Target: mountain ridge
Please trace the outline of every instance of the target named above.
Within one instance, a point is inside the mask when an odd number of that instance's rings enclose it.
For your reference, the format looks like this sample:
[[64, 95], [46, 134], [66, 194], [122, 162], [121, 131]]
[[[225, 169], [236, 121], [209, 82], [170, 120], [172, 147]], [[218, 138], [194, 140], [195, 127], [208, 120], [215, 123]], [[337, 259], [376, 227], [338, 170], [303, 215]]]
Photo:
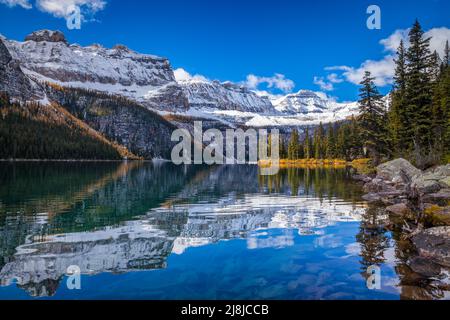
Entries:
[[29, 34], [23, 42], [3, 38], [4, 43], [12, 58], [18, 64], [25, 75], [34, 82], [50, 82], [60, 86], [87, 89], [123, 96], [163, 115], [174, 114], [216, 120], [226, 124], [253, 126], [264, 126], [268, 124], [283, 126], [315, 125], [319, 122], [332, 122], [344, 120], [357, 112], [354, 103], [341, 104], [325, 96], [319, 97], [315, 92], [304, 90], [288, 94], [277, 100], [272, 100], [255, 92], [242, 85], [227, 81], [221, 82], [214, 80], [192, 78], [183, 80], [176, 79], [174, 72], [167, 58], [135, 52], [123, 45], [117, 45], [109, 49], [97, 44], [86, 46], [69, 43], [61, 31], [41, 30]]

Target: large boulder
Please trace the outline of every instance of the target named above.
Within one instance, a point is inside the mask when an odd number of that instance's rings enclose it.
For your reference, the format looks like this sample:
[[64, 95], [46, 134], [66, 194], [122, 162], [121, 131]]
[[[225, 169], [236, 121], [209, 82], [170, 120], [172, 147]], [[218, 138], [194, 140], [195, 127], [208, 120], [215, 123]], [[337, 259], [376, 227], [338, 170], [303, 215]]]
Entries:
[[410, 208], [404, 203], [397, 203], [399, 204], [392, 205], [387, 207], [386, 210], [390, 213], [394, 214], [395, 215], [403, 216], [408, 215], [412, 213]]
[[441, 203], [445, 204], [449, 202], [447, 201], [450, 201], [450, 189], [441, 189], [439, 192], [428, 194], [423, 197], [423, 200], [427, 202], [436, 203]]
[[430, 259], [446, 267], [450, 267], [450, 229], [449, 225], [444, 227], [437, 227], [424, 230], [419, 233], [412, 238], [412, 240], [417, 249], [419, 253], [422, 257]]
[[440, 181], [435, 179], [432, 175], [426, 174], [425, 174], [414, 177], [413, 182], [413, 186], [417, 188], [421, 193], [426, 194], [438, 192], [441, 188], [442, 187]]
[[390, 181], [396, 183], [407, 183], [403, 179], [402, 172], [411, 180], [416, 176], [420, 175], [421, 171], [415, 167], [409, 162], [404, 159], [400, 158], [392, 161], [387, 162], [377, 167], [377, 176], [382, 179]]
[[440, 181], [441, 186], [443, 186], [445, 188], [450, 188], [450, 176], [449, 176], [445, 178], [440, 180], [439, 183]]
[[438, 192], [442, 188], [448, 188], [450, 181], [450, 164], [445, 166], [440, 166], [426, 171], [413, 177], [413, 185], [416, 186], [419, 191], [423, 193], [431, 193]]
[[438, 276], [441, 272], [441, 267], [437, 264], [430, 260], [422, 257], [413, 257], [408, 261], [408, 265], [414, 272], [419, 274], [425, 277], [429, 278]]

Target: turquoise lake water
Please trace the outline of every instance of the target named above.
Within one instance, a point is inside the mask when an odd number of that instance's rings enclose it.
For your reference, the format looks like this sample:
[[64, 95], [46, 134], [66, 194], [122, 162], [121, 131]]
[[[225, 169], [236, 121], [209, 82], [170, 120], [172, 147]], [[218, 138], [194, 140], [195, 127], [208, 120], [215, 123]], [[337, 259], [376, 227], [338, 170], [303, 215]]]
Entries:
[[[163, 163], [100, 163], [75, 162], [71, 163], [0, 163], [0, 299], [330, 299], [361, 299], [444, 298], [449, 294], [414, 278], [405, 263], [409, 256], [403, 243], [384, 227], [387, 217], [361, 200], [361, 186], [352, 181], [350, 169], [287, 169], [272, 177], [259, 176], [257, 166], [180, 167]], [[380, 267], [381, 288], [370, 290], [367, 285], [368, 266]], [[81, 272], [79, 290], [69, 290], [67, 269], [75, 265]]]

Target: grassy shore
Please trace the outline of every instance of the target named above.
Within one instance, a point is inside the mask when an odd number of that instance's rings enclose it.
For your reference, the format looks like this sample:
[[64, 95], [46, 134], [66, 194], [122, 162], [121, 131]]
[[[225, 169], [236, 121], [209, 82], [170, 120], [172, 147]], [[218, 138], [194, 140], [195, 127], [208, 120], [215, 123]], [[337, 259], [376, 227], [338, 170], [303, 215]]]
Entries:
[[[357, 159], [352, 161], [348, 161], [341, 159], [298, 159], [294, 160], [288, 159], [280, 159], [280, 168], [312, 168], [321, 167], [340, 168], [344, 168], [350, 166], [360, 169], [369, 168], [370, 166], [370, 159]], [[269, 167], [273, 164], [271, 160], [260, 160], [257, 164], [261, 167]]]

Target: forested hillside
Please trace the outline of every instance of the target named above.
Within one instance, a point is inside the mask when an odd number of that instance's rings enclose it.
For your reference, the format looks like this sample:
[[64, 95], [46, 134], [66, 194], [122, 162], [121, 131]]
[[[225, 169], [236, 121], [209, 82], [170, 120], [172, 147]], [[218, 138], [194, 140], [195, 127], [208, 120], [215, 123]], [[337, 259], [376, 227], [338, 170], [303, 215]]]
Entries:
[[45, 83], [44, 86], [46, 93], [50, 100], [55, 101], [62, 106], [74, 116], [105, 136], [110, 141], [122, 145], [135, 154], [146, 159], [161, 158], [169, 159], [172, 145], [171, 138], [171, 134], [176, 127], [156, 113], [151, 111], [139, 104], [126, 98], [96, 91], [77, 88], [66, 88], [55, 85], [56, 84]]
[[126, 158], [137, 158], [125, 148], [110, 142], [97, 132], [73, 116], [63, 108], [55, 104], [44, 106], [37, 103], [23, 103], [11, 102], [6, 94], [0, 92], [0, 159], [82, 159], [115, 160]]

